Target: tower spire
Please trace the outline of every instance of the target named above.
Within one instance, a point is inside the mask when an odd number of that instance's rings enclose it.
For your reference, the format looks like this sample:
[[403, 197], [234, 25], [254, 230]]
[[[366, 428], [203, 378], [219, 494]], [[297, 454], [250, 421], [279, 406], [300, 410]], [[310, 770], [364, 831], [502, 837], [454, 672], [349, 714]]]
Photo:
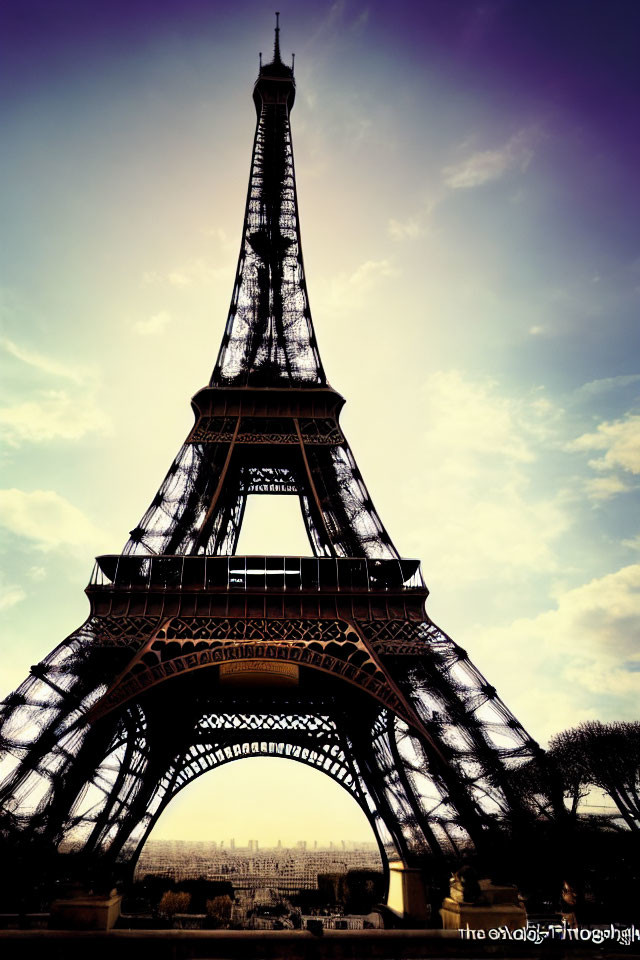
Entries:
[[279, 39], [279, 34], [280, 30], [279, 25], [279, 11], [275, 11], [276, 21], [275, 33], [274, 48], [274, 54], [273, 63], [282, 63], [281, 59]]
[[323, 386], [326, 382], [312, 324], [302, 256], [290, 123], [290, 113], [296, 96], [292, 68], [281, 61], [279, 39], [279, 15], [277, 11], [273, 62], [262, 64], [253, 92], [257, 123], [242, 241], [226, 330], [211, 382], [211, 386], [301, 386]]

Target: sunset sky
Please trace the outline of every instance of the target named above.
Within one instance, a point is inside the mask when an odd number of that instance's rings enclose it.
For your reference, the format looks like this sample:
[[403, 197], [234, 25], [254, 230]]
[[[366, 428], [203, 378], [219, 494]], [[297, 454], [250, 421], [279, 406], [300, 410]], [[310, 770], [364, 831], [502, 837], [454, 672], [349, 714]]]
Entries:
[[[280, 1], [282, 57], [295, 50], [297, 93], [292, 125], [306, 273], [315, 328], [329, 382], [348, 399], [341, 421], [384, 524], [404, 557], [420, 557], [430, 590], [429, 613], [467, 652], [538, 741], [585, 719], [637, 719], [640, 693], [640, 325], [639, 63], [640, 3], [621, 0], [466, 0], [297, 2]], [[84, 590], [95, 554], [119, 551], [151, 500], [193, 420], [188, 399], [209, 380], [224, 327], [240, 240], [255, 115], [251, 95], [260, 49], [270, 58], [273, 39], [272, 4], [207, 0], [5, 0], [0, 15], [2, 121], [0, 397], [2, 542], [0, 696], [15, 688], [34, 664], [87, 617]], [[246, 760], [203, 778], [174, 804], [156, 835], [323, 840], [371, 836], [356, 805], [327, 778], [298, 765]], [[295, 499], [251, 498], [240, 553], [309, 552]], [[253, 811], [239, 805], [240, 790], [253, 798], [259, 786], [261, 829], [245, 826]]]

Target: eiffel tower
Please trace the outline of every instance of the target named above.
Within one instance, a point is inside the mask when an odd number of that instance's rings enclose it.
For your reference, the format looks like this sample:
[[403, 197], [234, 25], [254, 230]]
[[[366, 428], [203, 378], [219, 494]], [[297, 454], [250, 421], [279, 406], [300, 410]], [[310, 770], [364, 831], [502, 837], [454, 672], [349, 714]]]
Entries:
[[[257, 115], [241, 246], [228, 319], [210, 383], [193, 397], [194, 426], [121, 554], [98, 557], [87, 590], [91, 611], [85, 623], [50, 653], [2, 704], [0, 733], [3, 755], [0, 802], [19, 837], [50, 849], [74, 849], [85, 861], [131, 872], [145, 841], [170, 801], [196, 778], [236, 759], [259, 756], [288, 758], [309, 765], [333, 778], [362, 808], [376, 837], [386, 871], [444, 862], [454, 851], [486, 848], [497, 826], [527, 812], [512, 772], [540, 751], [463, 650], [428, 618], [424, 608], [428, 593], [417, 560], [402, 558], [380, 520], [338, 420], [344, 399], [327, 383], [311, 319], [302, 255], [290, 122], [296, 91], [293, 70], [281, 60], [278, 25], [272, 62], [262, 65], [252, 93]], [[235, 553], [248, 495], [297, 495], [311, 548], [309, 556], [240, 556]]]

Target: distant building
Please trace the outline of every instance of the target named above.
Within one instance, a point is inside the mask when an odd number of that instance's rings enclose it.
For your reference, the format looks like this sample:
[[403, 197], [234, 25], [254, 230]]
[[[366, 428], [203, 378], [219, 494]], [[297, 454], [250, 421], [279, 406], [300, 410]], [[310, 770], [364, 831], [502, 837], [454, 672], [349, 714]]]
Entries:
[[306, 841], [300, 841], [294, 850], [283, 848], [281, 841], [276, 848], [260, 851], [258, 841], [254, 839], [248, 847], [224, 849], [224, 843], [206, 842], [149, 841], [144, 847], [136, 869], [135, 877], [139, 880], [146, 875], [164, 876], [179, 881], [200, 876], [210, 881], [225, 880], [232, 884], [236, 893], [256, 891], [261, 888], [273, 890], [279, 896], [292, 895], [298, 891], [318, 889], [318, 874], [343, 874], [355, 870], [380, 871], [380, 856], [375, 844], [367, 844], [355, 849], [337, 849], [337, 844], [333, 844], [333, 851], [318, 850], [316, 844], [308, 851]]

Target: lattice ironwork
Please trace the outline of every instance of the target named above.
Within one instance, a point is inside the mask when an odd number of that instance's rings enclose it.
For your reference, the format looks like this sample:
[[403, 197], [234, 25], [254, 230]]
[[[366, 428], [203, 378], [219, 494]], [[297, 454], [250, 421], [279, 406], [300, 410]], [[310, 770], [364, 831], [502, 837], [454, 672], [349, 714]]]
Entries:
[[[0, 804], [23, 837], [75, 849], [104, 863], [132, 863], [171, 798], [197, 777], [229, 762], [251, 756], [284, 756], [321, 770], [346, 788], [367, 814], [383, 853], [411, 863], [484, 843], [494, 826], [528, 814], [513, 771], [540, 751], [463, 650], [424, 614], [425, 587], [416, 561], [402, 560], [379, 518], [337, 419], [343, 400], [327, 385], [312, 326], [303, 268], [289, 120], [295, 89], [292, 71], [282, 63], [277, 48], [273, 63], [262, 67], [253, 95], [258, 114], [242, 243], [228, 321], [211, 383], [193, 399], [196, 423], [151, 504], [118, 557], [101, 557], [88, 589], [93, 611], [87, 622], [47, 656], [0, 708]], [[235, 558], [247, 496], [268, 493], [298, 496], [314, 558]], [[261, 680], [257, 688], [225, 687], [222, 666], [235, 663], [270, 665], [286, 663], [287, 687]]]
[[255, 620], [195, 617], [190, 618], [174, 618], [160, 625], [129, 664], [126, 670], [110, 688], [94, 711], [98, 714], [112, 709], [153, 686], [178, 675], [232, 661], [259, 660], [289, 663], [322, 671], [354, 685], [402, 715], [408, 715], [398, 690], [354, 629], [344, 621], [259, 619]]
[[[190, 442], [224, 443], [236, 442], [240, 444], [299, 444], [299, 438], [294, 417], [242, 417], [237, 431], [237, 418], [205, 416], [200, 418], [189, 437]], [[298, 421], [303, 441], [307, 444], [338, 445], [344, 442], [344, 435], [335, 419], [319, 418], [302, 418]]]
[[289, 116], [294, 96], [293, 76], [289, 68], [280, 63], [279, 86], [263, 73], [256, 84], [258, 122], [255, 136], [242, 243], [229, 315], [218, 360], [211, 381], [212, 386], [231, 385], [325, 384], [326, 380], [313, 332], [303, 265]]

